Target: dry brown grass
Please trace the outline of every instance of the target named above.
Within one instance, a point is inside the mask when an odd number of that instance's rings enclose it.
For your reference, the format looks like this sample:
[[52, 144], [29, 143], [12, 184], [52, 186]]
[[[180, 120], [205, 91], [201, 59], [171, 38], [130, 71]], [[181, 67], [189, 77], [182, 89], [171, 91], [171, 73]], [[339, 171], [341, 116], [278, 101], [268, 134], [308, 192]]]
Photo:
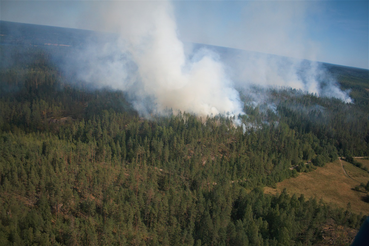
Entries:
[[366, 184], [369, 180], [369, 173], [366, 171], [353, 165], [353, 164], [343, 161], [342, 162], [346, 171], [348, 175], [360, 183], [362, 183]]
[[[361, 212], [366, 215], [369, 215], [369, 204], [362, 200], [366, 195], [366, 193], [354, 191], [353, 188], [361, 183], [345, 176], [344, 174], [339, 159], [335, 162], [324, 165], [326, 166], [309, 173], [302, 173], [296, 178], [291, 178], [283, 181], [277, 184], [277, 188], [275, 189], [268, 187], [264, 188], [264, 192], [271, 194], [281, 193], [285, 187], [289, 194], [304, 194], [305, 197], [315, 197], [318, 199], [322, 198], [325, 202], [334, 204], [345, 209], [350, 201], [353, 212], [359, 213]], [[350, 175], [355, 175], [360, 176], [360, 180], [366, 178], [359, 175], [362, 170], [350, 164], [353, 168], [350, 167]], [[343, 162], [345, 166], [350, 163]], [[365, 183], [369, 180], [369, 174], [368, 176]]]
[[367, 167], [369, 171], [369, 159], [359, 158], [355, 158], [356, 161], [363, 164], [363, 167]]

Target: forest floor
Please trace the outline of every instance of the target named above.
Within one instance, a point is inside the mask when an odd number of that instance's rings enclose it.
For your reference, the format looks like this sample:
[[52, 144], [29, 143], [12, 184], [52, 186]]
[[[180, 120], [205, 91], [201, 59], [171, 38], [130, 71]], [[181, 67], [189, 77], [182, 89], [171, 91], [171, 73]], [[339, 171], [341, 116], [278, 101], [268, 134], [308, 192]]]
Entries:
[[[298, 177], [285, 180], [276, 184], [277, 188], [276, 189], [268, 187], [263, 188], [265, 193], [272, 194], [281, 193], [285, 187], [289, 194], [303, 194], [307, 198], [314, 197], [319, 200], [321, 199], [326, 202], [339, 207], [346, 209], [349, 202], [350, 202], [352, 211], [356, 213], [362, 212], [365, 215], [369, 215], [369, 203], [364, 202], [364, 198], [368, 195], [366, 193], [354, 190], [355, 186], [360, 185], [360, 181], [365, 184], [369, 181], [369, 173], [349, 163], [342, 160], [338, 160], [332, 163], [328, 163], [323, 167], [319, 167], [314, 171], [307, 173], [300, 173]], [[343, 171], [342, 166], [344, 167], [349, 177], [347, 177]]]

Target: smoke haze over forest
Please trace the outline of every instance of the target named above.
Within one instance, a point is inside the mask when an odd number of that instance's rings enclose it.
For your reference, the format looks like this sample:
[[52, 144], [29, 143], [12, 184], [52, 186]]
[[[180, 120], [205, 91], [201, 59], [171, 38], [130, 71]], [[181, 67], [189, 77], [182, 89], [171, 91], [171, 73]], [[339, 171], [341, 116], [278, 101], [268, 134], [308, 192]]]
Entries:
[[[97, 19], [102, 21], [96, 25], [101, 29], [120, 34], [118, 38], [107, 43], [99, 44], [92, 44], [82, 51], [80, 55], [82, 61], [76, 60], [77, 64], [72, 63], [74, 68], [79, 68], [78, 64], [89, 64], [89, 69], [85, 70], [78, 69], [81, 79], [117, 89], [130, 92], [133, 97], [135, 108], [145, 115], [149, 110], [146, 105], [156, 105], [155, 111], [160, 112], [168, 108], [194, 113], [200, 115], [214, 115], [228, 113], [235, 115], [242, 113], [242, 108], [237, 89], [246, 90], [250, 85], [281, 87], [290, 87], [323, 96], [335, 97], [350, 103], [350, 99], [346, 92], [342, 92], [333, 78], [328, 76], [318, 63], [299, 59], [291, 59], [265, 55], [256, 53], [245, 55], [229, 52], [223, 55], [206, 48], [193, 49], [189, 47], [185, 48], [178, 36], [178, 30], [173, 7], [169, 1], [146, 3], [137, 2], [121, 5], [113, 3], [91, 9], [90, 13], [97, 13]], [[298, 37], [303, 35], [295, 28], [291, 31], [288, 25], [279, 35], [287, 35], [293, 31]], [[298, 46], [290, 48], [290, 52], [303, 53], [307, 47]], [[274, 17], [280, 20], [280, 15]], [[262, 11], [269, 12], [270, 8]], [[285, 25], [290, 22], [285, 20]], [[271, 43], [278, 42], [274, 39]]]
[[[314, 93], [319, 96], [338, 98], [346, 102], [352, 102], [347, 91], [342, 91], [336, 81], [316, 60], [319, 43], [308, 38], [306, 17], [312, 7], [304, 4], [296, 4], [286, 5], [282, 3], [271, 4], [261, 3], [250, 4], [241, 10], [244, 24], [244, 31], [239, 33], [237, 40], [246, 43], [250, 50], [267, 52], [266, 54], [255, 52], [248, 53], [235, 50], [224, 52], [204, 46], [181, 42], [182, 35], [179, 31], [188, 32], [182, 21], [178, 21], [180, 7], [188, 11], [181, 3], [166, 1], [156, 2], [124, 1], [120, 2], [94, 2], [87, 5], [75, 3], [80, 14], [74, 20], [78, 27], [118, 34], [101, 40], [96, 39], [87, 43], [82, 49], [69, 53], [62, 68], [67, 72], [76, 74], [78, 80], [93, 84], [98, 87], [109, 87], [127, 92], [135, 108], [144, 116], [153, 112], [160, 113], [168, 109], [190, 112], [199, 115], [213, 115], [229, 113], [233, 115], [243, 114], [243, 107], [239, 97], [239, 90], [247, 94], [251, 86], [284, 88], [288, 87], [301, 90], [307, 93]], [[203, 33], [194, 32], [190, 35], [198, 35], [198, 40], [205, 40], [203, 35], [208, 32], [206, 27]], [[228, 31], [233, 31], [230, 19]], [[214, 21], [215, 26], [207, 25], [215, 29], [218, 22]], [[277, 56], [268, 54], [282, 54], [286, 57]], [[43, 7], [48, 9], [49, 2]], [[191, 21], [186, 27], [191, 27]], [[62, 7], [60, 12], [66, 11]], [[233, 46], [240, 46], [236, 42]], [[301, 59], [303, 57], [311, 60]]]
[[[369, 71], [363, 57], [367, 49], [362, 22], [346, 23], [347, 32], [335, 28], [341, 39], [311, 36], [312, 13], [322, 12], [324, 16], [344, 14], [343, 6], [357, 6], [348, 10], [363, 19], [368, 3], [325, 1], [107, 1], [1, 1], [0, 40], [0, 245], [123, 245], [306, 245], [351, 244], [369, 212]], [[345, 59], [330, 63], [322, 58], [327, 42]], [[313, 33], [318, 34], [332, 27], [318, 18]], [[349, 44], [362, 53], [358, 55], [338, 43], [344, 40], [355, 40]], [[342, 6], [324, 12], [335, 4]]]

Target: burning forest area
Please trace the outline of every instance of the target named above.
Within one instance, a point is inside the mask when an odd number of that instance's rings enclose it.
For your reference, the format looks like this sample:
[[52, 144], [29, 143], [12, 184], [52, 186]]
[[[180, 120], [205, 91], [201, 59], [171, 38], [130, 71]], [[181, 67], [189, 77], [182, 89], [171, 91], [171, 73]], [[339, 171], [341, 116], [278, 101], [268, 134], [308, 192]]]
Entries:
[[[321, 14], [311, 3], [253, 2], [221, 3], [156, 1], [152, 2], [128, 1], [41, 3], [32, 2], [4, 3], [4, 15], [0, 25], [0, 245], [310, 245], [347, 245], [367, 240], [357, 235], [369, 212], [369, 70], [363, 68], [318, 61], [317, 39], [307, 40], [309, 17]], [[54, 17], [42, 14], [36, 18], [28, 12], [35, 6], [44, 11], [54, 10]], [[247, 34], [231, 29], [240, 25], [247, 30]], [[228, 34], [234, 43], [225, 43]], [[227, 29], [216, 37], [215, 31]], [[15, 13], [23, 13], [15, 20]]]

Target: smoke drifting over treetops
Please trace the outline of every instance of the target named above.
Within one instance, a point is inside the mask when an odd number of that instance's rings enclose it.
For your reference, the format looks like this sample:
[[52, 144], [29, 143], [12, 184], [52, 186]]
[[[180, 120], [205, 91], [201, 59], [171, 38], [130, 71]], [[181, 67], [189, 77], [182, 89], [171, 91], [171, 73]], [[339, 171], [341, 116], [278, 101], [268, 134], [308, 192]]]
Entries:
[[70, 55], [65, 68], [76, 72], [79, 79], [92, 83], [99, 87], [107, 86], [116, 89], [126, 91], [130, 97], [135, 108], [143, 115], [151, 113], [159, 113], [171, 108], [174, 112], [184, 111], [200, 115], [213, 115], [229, 113], [233, 115], [243, 114], [243, 107], [237, 89], [243, 89], [247, 94], [247, 89], [250, 85], [288, 87], [299, 89], [322, 96], [337, 97], [349, 103], [350, 99], [346, 93], [341, 91], [332, 78], [328, 77], [317, 63], [312, 62], [253, 53], [242, 54], [238, 53], [217, 54], [213, 49], [205, 48], [198, 48], [194, 49], [180, 41], [172, 4], [168, 1], [154, 2], [107, 2], [103, 4], [90, 5], [81, 21], [89, 20], [88, 24], [97, 29], [119, 34], [107, 40], [91, 42], [81, 50]]

